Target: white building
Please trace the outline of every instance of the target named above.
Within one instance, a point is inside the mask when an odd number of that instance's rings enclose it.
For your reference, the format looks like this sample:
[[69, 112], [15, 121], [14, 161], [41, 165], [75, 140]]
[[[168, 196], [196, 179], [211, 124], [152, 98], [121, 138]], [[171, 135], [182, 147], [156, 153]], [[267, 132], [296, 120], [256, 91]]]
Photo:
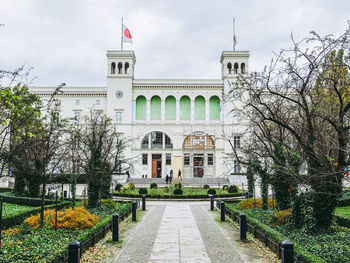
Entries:
[[[127, 151], [127, 155], [136, 157], [132, 177], [165, 177], [172, 169], [176, 178], [180, 169], [184, 178], [201, 177], [207, 178], [228, 176], [232, 173], [241, 173], [240, 165], [234, 165], [232, 161], [227, 162], [226, 154], [232, 152], [231, 146], [221, 138], [223, 131], [233, 133], [235, 146], [239, 147], [240, 139], [246, 124], [239, 116], [239, 112], [232, 112], [239, 103], [239, 98], [242, 94], [233, 93], [237, 103], [227, 100], [228, 93], [238, 74], [246, 74], [248, 70], [249, 51], [223, 51], [220, 59], [222, 76], [218, 79], [134, 79], [136, 60], [134, 51], [107, 51], [107, 87], [63, 87], [63, 94], [59, 95], [61, 102], [63, 117], [79, 117], [89, 113], [92, 107], [94, 111], [104, 113], [114, 120], [120, 132], [127, 136], [135, 137], [135, 142]], [[43, 97], [50, 95], [56, 87], [32, 87], [31, 91]]]

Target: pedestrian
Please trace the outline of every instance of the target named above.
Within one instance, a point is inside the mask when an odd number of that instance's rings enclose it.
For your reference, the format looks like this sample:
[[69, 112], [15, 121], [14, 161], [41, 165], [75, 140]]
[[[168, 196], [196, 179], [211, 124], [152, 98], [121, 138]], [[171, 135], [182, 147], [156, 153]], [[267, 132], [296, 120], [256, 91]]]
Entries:
[[130, 174], [128, 170], [126, 172], [127, 178], [130, 178]]
[[170, 185], [171, 184], [173, 177], [173, 170], [171, 170], [170, 173], [169, 180]]
[[179, 169], [178, 174], [178, 178], [182, 180], [181, 171], [181, 169]]
[[166, 183], [167, 185], [169, 181], [169, 177], [167, 173], [166, 178]]

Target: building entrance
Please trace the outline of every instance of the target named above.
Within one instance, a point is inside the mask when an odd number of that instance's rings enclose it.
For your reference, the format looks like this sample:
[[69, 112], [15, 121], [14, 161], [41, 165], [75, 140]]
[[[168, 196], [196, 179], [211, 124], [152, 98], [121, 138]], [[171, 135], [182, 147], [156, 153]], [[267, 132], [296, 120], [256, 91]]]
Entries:
[[161, 178], [162, 166], [162, 155], [160, 154], [152, 154], [152, 178]]
[[193, 161], [193, 177], [203, 177], [204, 175], [204, 154], [194, 154]]

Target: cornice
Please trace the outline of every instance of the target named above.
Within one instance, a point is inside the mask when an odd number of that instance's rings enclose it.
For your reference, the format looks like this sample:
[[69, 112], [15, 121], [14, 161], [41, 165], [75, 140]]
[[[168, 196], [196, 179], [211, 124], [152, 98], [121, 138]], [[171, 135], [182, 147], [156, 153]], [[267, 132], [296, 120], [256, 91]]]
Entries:
[[224, 83], [222, 79], [137, 79], [133, 81], [133, 89], [190, 89], [221, 89], [224, 87]]

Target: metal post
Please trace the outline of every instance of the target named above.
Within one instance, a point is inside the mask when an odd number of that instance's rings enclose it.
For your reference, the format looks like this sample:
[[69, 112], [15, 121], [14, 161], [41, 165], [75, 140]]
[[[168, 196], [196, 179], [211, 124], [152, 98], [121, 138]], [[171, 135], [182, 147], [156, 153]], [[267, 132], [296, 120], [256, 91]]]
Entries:
[[210, 199], [210, 210], [213, 211], [214, 209], [214, 196], [213, 195], [209, 195]]
[[1, 237], [2, 227], [2, 216], [3, 204], [3, 200], [1, 196], [0, 199], [0, 249], [1, 247], [1, 243], [2, 235]]
[[55, 210], [55, 231], [57, 231], [57, 220], [58, 206], [58, 191], [56, 191], [56, 195], [55, 202], [56, 203]]
[[115, 241], [119, 241], [119, 214], [117, 213], [112, 216], [112, 240]]
[[242, 213], [241, 213], [239, 217], [240, 229], [240, 240], [241, 242], [245, 242], [246, 240], [247, 224], [246, 218], [246, 214]]
[[146, 209], [146, 197], [144, 194], [142, 197], [142, 211], [145, 211]]
[[136, 201], [133, 201], [132, 204], [132, 221], [136, 221], [136, 211], [137, 205]]
[[282, 263], [294, 263], [294, 249], [293, 245], [290, 241], [286, 240], [281, 243], [281, 257]]
[[75, 240], [69, 244], [69, 249], [68, 262], [71, 263], [79, 263], [80, 261], [80, 242], [79, 242]]
[[220, 205], [221, 217], [221, 221], [225, 221], [225, 202], [221, 201]]
[[111, 200], [113, 200], [113, 193], [111, 191], [109, 194]]

